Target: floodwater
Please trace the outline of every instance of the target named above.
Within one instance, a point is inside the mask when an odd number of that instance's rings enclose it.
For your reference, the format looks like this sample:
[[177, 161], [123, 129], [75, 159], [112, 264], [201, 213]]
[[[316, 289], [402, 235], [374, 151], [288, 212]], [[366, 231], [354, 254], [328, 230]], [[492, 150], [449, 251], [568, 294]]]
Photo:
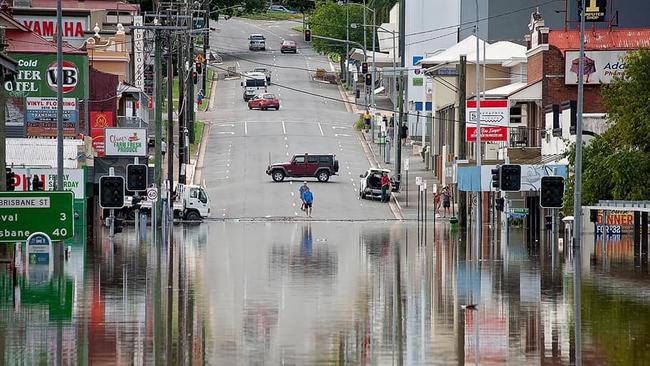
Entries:
[[[496, 244], [488, 230], [479, 252], [447, 224], [430, 225], [425, 233], [418, 225], [389, 222], [340, 223], [210, 222], [195, 226], [174, 226], [172, 242], [152, 244], [150, 240], [139, 240], [131, 227], [111, 240], [106, 238], [86, 246], [74, 244], [62, 270], [18, 264], [15, 271], [7, 264], [1, 273], [0, 338], [4, 364], [127, 364], [292, 365], [349, 364], [353, 365], [574, 364], [576, 355], [573, 259], [567, 245], [544, 243], [525, 244], [516, 229], [511, 230], [509, 245]], [[581, 254], [581, 339], [583, 364], [632, 365], [650, 364], [650, 284], [646, 257], [636, 255], [629, 235], [599, 241], [586, 237]], [[476, 303], [476, 309], [463, 308]]]

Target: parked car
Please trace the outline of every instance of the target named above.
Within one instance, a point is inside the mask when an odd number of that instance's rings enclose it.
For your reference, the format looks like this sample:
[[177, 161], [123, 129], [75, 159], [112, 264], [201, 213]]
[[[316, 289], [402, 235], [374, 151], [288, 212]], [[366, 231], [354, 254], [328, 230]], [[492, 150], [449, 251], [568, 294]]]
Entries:
[[254, 68], [252, 72], [257, 73], [261, 73], [265, 74], [267, 83], [267, 85], [270, 85], [271, 83], [271, 71], [268, 69], [263, 67]]
[[268, 164], [266, 172], [275, 182], [279, 182], [283, 181], [285, 177], [315, 177], [321, 182], [327, 182], [332, 175], [337, 175], [339, 168], [339, 164], [334, 154], [304, 154], [295, 155], [290, 162]]
[[281, 53], [289, 53], [287, 52], [297, 53], [297, 45], [295, 41], [286, 40], [282, 42], [281, 47]]
[[249, 50], [260, 50], [264, 51], [265, 49], [265, 36], [261, 34], [251, 34], [249, 37]]
[[292, 14], [298, 13], [294, 10], [292, 10], [281, 5], [271, 5], [268, 9], [268, 11], [275, 12], [280, 12]]
[[[387, 173], [390, 178], [390, 170], [386, 169], [370, 168], [365, 173], [360, 175], [359, 196], [363, 199], [369, 198], [372, 199], [381, 199], [381, 180], [383, 173]], [[399, 184], [391, 176], [391, 190], [396, 193], [399, 189]]]
[[248, 105], [249, 109], [259, 109], [263, 110], [272, 109], [279, 110], [280, 106], [280, 102], [278, 98], [274, 94], [268, 93], [264, 93], [259, 95], [258, 95], [253, 99], [248, 101]]

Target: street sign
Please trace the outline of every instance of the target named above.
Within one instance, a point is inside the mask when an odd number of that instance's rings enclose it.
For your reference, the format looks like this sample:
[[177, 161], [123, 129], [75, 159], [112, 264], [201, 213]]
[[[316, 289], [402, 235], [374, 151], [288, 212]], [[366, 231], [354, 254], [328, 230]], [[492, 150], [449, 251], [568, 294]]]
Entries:
[[204, 28], [205, 24], [205, 19], [202, 17], [194, 17], [193, 20], [193, 29], [199, 29]]
[[416, 178], [416, 185], [418, 185], [418, 186], [422, 184], [422, 177], [418, 176]]
[[529, 213], [529, 209], [527, 208], [512, 208], [507, 211], [510, 213], [515, 214], [528, 215]]
[[153, 187], [147, 189], [147, 200], [152, 201], [156, 201], [158, 198], [158, 193], [157, 188]]
[[26, 241], [34, 232], [42, 232], [48, 235], [51, 239], [57, 241], [74, 237], [74, 212], [73, 207], [74, 195], [72, 191], [58, 192], [29, 191], [31, 192], [0, 192], [0, 242], [7, 242]]
[[51, 247], [51, 240], [47, 234], [40, 232], [36, 232], [27, 237], [27, 248], [28, 264], [49, 264], [50, 262], [52, 245]]
[[195, 57], [195, 62], [202, 63], [204, 63], [206, 60], [203, 54], [197, 54]]
[[404, 170], [406, 171], [410, 170], [409, 169], [410, 162], [408, 158], [407, 157], [404, 161]]

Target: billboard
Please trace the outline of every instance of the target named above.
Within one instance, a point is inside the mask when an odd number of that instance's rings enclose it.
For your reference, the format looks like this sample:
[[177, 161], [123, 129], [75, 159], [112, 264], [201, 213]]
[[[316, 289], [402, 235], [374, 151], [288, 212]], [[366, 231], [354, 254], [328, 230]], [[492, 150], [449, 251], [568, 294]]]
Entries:
[[[27, 191], [32, 178], [28, 179], [28, 177], [38, 176], [40, 181], [45, 183], [44, 187], [46, 191], [54, 190], [57, 176], [57, 169], [53, 168], [31, 168], [13, 167], [12, 170], [16, 175], [16, 179], [14, 187], [16, 191]], [[64, 189], [66, 190], [73, 191], [75, 199], [85, 199], [85, 186], [84, 169], [72, 169], [64, 168]]]
[[[57, 71], [56, 54], [19, 54], [13, 53], [9, 55], [18, 61], [18, 66], [14, 84], [10, 81], [5, 82], [5, 89], [7, 97], [56, 97], [57, 85], [56, 75]], [[88, 76], [88, 58], [84, 55], [64, 55], [63, 65], [63, 92], [65, 97], [82, 99], [85, 98], [85, 88]]]
[[[63, 40], [76, 47], [82, 46], [85, 40], [85, 33], [88, 28], [88, 16], [62, 16]], [[48, 40], [52, 40], [56, 34], [56, 16], [36, 15], [14, 15], [14, 18], [22, 23], [26, 27]]]
[[[57, 133], [57, 98], [53, 97], [27, 97], [25, 103], [25, 120], [27, 127], [27, 134], [34, 136], [55, 136]], [[63, 113], [64, 135], [69, 136], [75, 136], [78, 128], [78, 104], [76, 98], [63, 98]]]
[[147, 156], [147, 132], [145, 128], [105, 128], [105, 138], [104, 136], [105, 152], [106, 156]]
[[[501, 99], [497, 100], [480, 100], [481, 118], [480, 117], [481, 126], [481, 142], [489, 142], [508, 141], [509, 104], [507, 99]], [[472, 142], [476, 140], [477, 105], [476, 100], [468, 100], [466, 105], [467, 109], [466, 140]]]
[[[585, 61], [583, 71], [584, 83], [593, 85], [604, 84], [609, 84], [615, 76], [621, 77], [625, 69], [625, 57], [628, 51], [618, 50], [610, 51], [585, 51]], [[579, 51], [567, 51], [565, 55], [565, 84], [570, 85], [576, 85], [578, 81], [579, 67]]]

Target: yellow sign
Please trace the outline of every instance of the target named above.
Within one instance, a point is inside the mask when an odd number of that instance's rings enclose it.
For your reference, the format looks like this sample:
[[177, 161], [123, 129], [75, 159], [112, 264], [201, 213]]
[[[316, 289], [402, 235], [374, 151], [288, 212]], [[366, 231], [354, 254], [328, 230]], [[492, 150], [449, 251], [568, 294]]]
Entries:
[[606, 11], [606, 0], [587, 0], [585, 6], [586, 4], [585, 15], [585, 21], [590, 22], [601, 22], [605, 21]]
[[199, 54], [195, 57], [195, 61], [199, 63], [204, 63], [206, 59], [205, 58], [203, 54]]

